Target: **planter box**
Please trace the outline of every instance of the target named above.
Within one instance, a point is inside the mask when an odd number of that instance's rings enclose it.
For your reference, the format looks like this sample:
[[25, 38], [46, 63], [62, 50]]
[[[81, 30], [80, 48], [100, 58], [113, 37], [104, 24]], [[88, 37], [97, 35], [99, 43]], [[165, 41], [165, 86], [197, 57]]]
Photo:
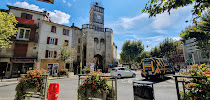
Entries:
[[24, 92], [27, 93], [32, 92], [36, 93], [40, 91], [39, 90], [38, 88], [27, 88], [29, 89], [24, 89]]
[[[94, 98], [99, 98], [103, 100], [106, 100], [107, 96], [107, 94], [103, 91], [102, 93], [98, 93], [98, 92], [92, 95], [91, 96], [91, 92], [93, 91], [89, 90], [87, 91], [86, 92], [86, 97]], [[86, 98], [88, 99], [90, 98]]]

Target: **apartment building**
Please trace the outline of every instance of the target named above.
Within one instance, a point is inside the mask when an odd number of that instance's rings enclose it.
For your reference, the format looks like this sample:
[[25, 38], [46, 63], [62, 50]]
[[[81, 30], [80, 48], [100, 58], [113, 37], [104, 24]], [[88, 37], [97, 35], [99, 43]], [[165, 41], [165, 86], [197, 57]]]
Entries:
[[62, 45], [63, 46], [67, 46], [71, 51], [72, 32], [72, 28], [67, 26], [62, 25], [47, 21], [43, 20], [40, 22], [39, 33], [39, 38], [37, 46], [38, 57], [37, 60], [37, 64], [36, 68], [39, 69], [41, 68], [46, 69], [50, 72], [51, 75], [58, 72], [59, 69], [65, 68], [70, 69], [73, 65], [73, 63], [71, 62], [65, 62], [61, 60], [59, 60], [59, 55], [61, 52]]
[[25, 73], [29, 70], [43, 68], [47, 70], [52, 74], [56, 73], [58, 70], [65, 67], [70, 69], [73, 63], [69, 62], [64, 62], [59, 60], [60, 49], [63, 45], [62, 46], [63, 42], [71, 49], [72, 41], [72, 31], [71, 27], [66, 26], [54, 23], [50, 21], [49, 15], [50, 14], [45, 11], [41, 12], [13, 6], [7, 5], [9, 9], [10, 10], [0, 10], [2, 11], [6, 11], [9, 13], [13, 13], [13, 14], [18, 22], [16, 26], [18, 30], [17, 35], [13, 38], [12, 39], [13, 43], [11, 48], [4, 49], [0, 50], [0, 66], [1, 70], [0, 72], [5, 72], [5, 77], [17, 77], [19, 73], [21, 74]]

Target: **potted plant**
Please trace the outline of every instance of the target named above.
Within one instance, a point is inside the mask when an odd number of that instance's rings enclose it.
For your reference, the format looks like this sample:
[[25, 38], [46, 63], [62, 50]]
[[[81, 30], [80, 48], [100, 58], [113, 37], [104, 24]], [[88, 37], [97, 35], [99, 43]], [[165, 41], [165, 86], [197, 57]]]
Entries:
[[90, 73], [90, 68], [85, 66], [82, 70], [83, 73], [86, 74]]
[[67, 74], [68, 70], [68, 69], [63, 68], [65, 69], [60, 69], [58, 73], [59, 76], [62, 76]]
[[115, 93], [111, 86], [108, 82], [107, 79], [109, 78], [103, 77], [98, 76], [103, 74], [99, 73], [100, 72], [92, 72], [90, 73], [91, 75], [86, 77], [83, 82], [78, 88], [78, 95], [80, 96], [81, 100], [85, 100], [89, 98], [100, 98], [104, 100], [107, 100], [105, 99], [112, 96], [112, 90]]
[[183, 87], [185, 90], [185, 92], [183, 91], [180, 92], [181, 99], [184, 100], [208, 100], [210, 97], [210, 78], [208, 78], [210, 75], [210, 69], [207, 65], [203, 64], [199, 65], [201, 66], [197, 65], [193, 65], [191, 69], [187, 72], [186, 73], [182, 72], [181, 72], [182, 74], [194, 77], [199, 77], [197, 78], [192, 78], [188, 83], [187, 81]]
[[44, 80], [42, 79], [44, 79], [43, 75], [46, 74], [48, 74], [47, 70], [39, 69], [40, 70], [36, 69], [38, 70], [33, 70], [27, 71], [27, 73], [26, 74], [21, 76], [19, 79], [18, 86], [17, 84], [15, 91], [16, 89], [16, 93], [15, 100], [20, 100], [25, 99], [23, 98], [25, 93], [30, 92], [41, 92], [41, 88], [42, 89], [44, 84]]

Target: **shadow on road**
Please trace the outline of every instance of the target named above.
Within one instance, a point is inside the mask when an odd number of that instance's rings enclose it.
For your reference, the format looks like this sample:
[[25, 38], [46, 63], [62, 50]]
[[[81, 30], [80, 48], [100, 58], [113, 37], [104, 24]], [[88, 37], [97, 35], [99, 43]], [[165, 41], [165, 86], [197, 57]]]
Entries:
[[163, 80], [159, 78], [154, 78], [146, 80], [148, 79], [146, 79], [138, 80], [141, 81], [147, 81], [155, 83], [153, 84], [162, 82], [172, 79], [172, 77], [165, 77], [165, 79]]

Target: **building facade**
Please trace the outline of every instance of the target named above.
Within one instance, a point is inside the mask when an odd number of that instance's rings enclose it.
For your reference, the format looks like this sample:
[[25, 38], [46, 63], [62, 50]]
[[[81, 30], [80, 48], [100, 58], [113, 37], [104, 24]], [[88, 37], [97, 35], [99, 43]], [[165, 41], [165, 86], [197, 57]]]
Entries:
[[83, 61], [84, 66], [88, 66], [88, 67], [92, 64], [96, 65], [95, 66], [95, 69], [100, 69], [104, 72], [106, 72], [108, 70], [108, 66], [114, 64], [115, 60], [117, 57], [117, 46], [114, 44], [113, 39], [113, 30], [109, 28], [104, 28], [104, 8], [101, 6], [96, 2], [92, 5], [90, 12], [90, 24], [84, 24], [82, 27], [82, 45], [83, 49], [82, 50], [86, 52], [83, 52], [83, 57], [84, 63]]
[[18, 22], [17, 26], [16, 27], [18, 31], [16, 35], [12, 39], [13, 43], [11, 47], [12, 48], [2, 49], [0, 51], [0, 68], [1, 68], [0, 72], [5, 72], [5, 77], [17, 77], [19, 73], [20, 74], [26, 73], [26, 71], [34, 69], [38, 69], [43, 68], [47, 70], [52, 74], [53, 74], [58, 71], [58, 69], [64, 68], [64, 66], [69, 69], [74, 65], [70, 62], [64, 62], [58, 59], [59, 58], [60, 50], [61, 47], [63, 42], [68, 44], [68, 45], [71, 50], [72, 44], [72, 28], [70, 27], [50, 22], [49, 14], [45, 11], [41, 12], [22, 8], [11, 6], [8, 5], [8, 9], [9, 7], [8, 13], [13, 13], [13, 14]]
[[[49, 13], [46, 11], [41, 12], [13, 6], [8, 6], [9, 10], [1, 9], [0, 11], [8, 12], [13, 14], [18, 22], [16, 26], [18, 30], [17, 34], [12, 39], [13, 43], [11, 48], [3, 49], [0, 50], [0, 72], [5, 72], [5, 77], [16, 77], [20, 74], [23, 74], [30, 70], [43, 68], [49, 71], [52, 76], [61, 69], [66, 68], [70, 71], [74, 71], [76, 75], [82, 70], [80, 66], [85, 66], [90, 67], [91, 63], [95, 69], [100, 69], [104, 72], [108, 71], [108, 66], [116, 64], [117, 60], [117, 47], [113, 41], [113, 30], [109, 28], [104, 28], [104, 8], [95, 2], [92, 6], [90, 12], [90, 24], [83, 24], [81, 29], [73, 25], [71, 27], [51, 22], [49, 17]], [[71, 54], [70, 60], [66, 61], [60, 60], [61, 48], [63, 47], [67, 47]]]

